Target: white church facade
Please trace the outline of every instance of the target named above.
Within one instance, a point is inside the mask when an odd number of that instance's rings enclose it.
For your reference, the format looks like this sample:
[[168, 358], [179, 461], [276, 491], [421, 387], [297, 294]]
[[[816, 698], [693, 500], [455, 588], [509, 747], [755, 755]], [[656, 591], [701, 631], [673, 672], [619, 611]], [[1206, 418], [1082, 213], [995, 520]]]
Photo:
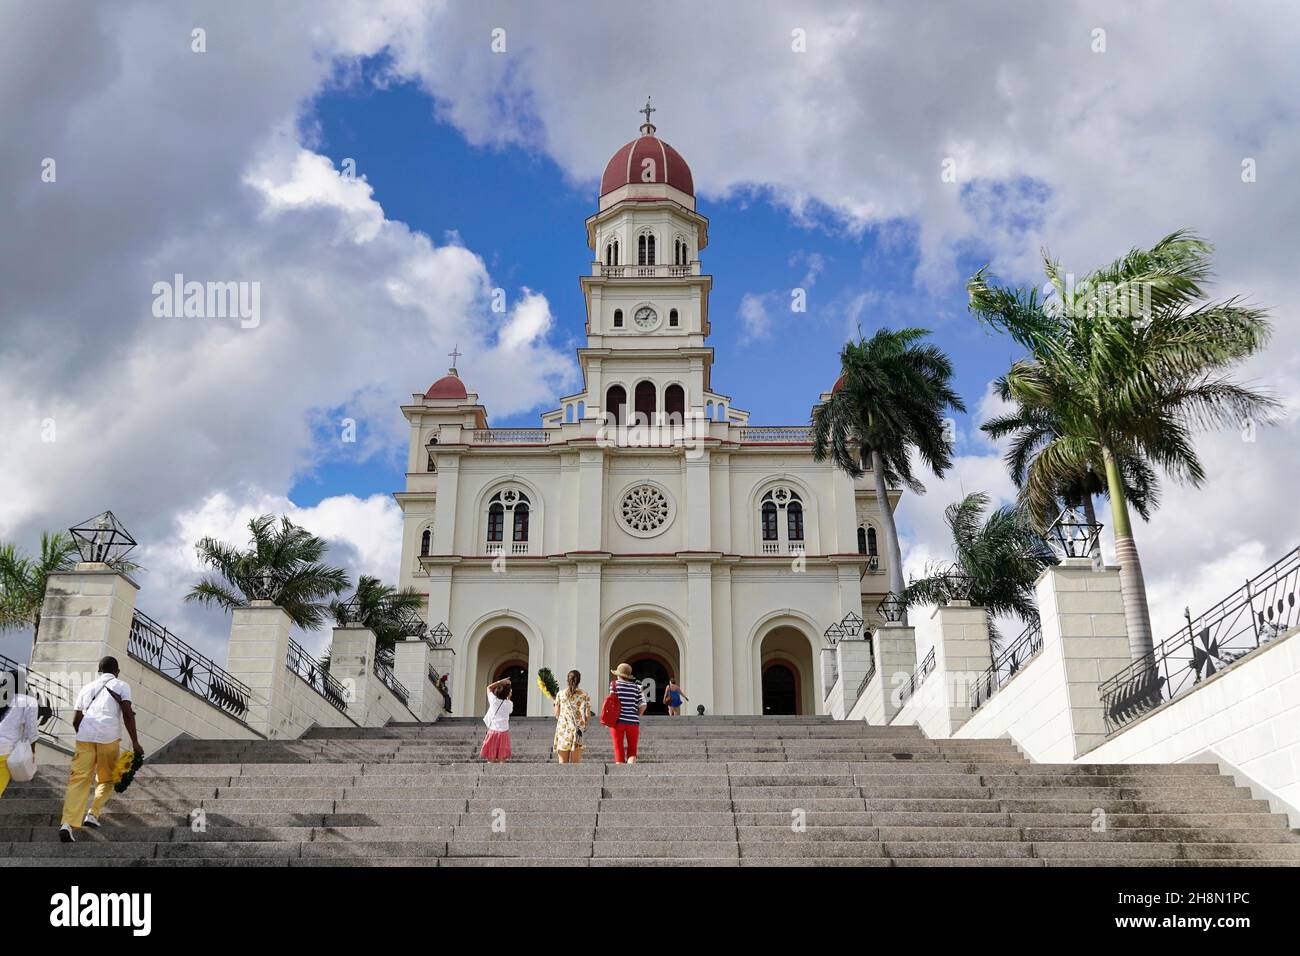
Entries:
[[411, 425], [405, 489], [395, 495], [404, 515], [400, 585], [427, 592], [426, 622], [451, 630], [454, 712], [467, 716], [479, 708], [482, 686], [505, 675], [516, 676], [516, 713], [541, 713], [535, 672], [547, 666], [559, 677], [576, 667], [595, 697], [611, 667], [628, 660], [640, 680], [653, 682], [657, 701], [668, 676], [682, 684], [690, 701], [686, 709], [714, 714], [823, 713], [830, 680], [823, 657], [825, 629], [854, 615], [874, 624], [876, 604], [888, 590], [879, 503], [869, 476], [856, 481], [829, 463], [813, 461], [809, 425], [756, 426], [715, 382], [708, 307], [712, 278], [701, 269], [709, 221], [697, 212], [691, 172], [679, 153], [656, 136], [648, 115], [640, 136], [614, 153], [602, 178], [597, 212], [585, 223], [595, 262], [580, 280], [586, 303], [586, 346], [578, 351], [584, 387], [541, 416], [540, 428], [493, 429], [486, 409], [453, 369], [401, 409]]

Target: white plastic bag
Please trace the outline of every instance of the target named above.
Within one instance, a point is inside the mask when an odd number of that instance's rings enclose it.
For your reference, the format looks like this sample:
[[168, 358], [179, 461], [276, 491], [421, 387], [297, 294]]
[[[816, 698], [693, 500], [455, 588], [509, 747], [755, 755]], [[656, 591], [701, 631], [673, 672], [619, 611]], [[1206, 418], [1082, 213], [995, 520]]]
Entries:
[[6, 766], [12, 779], [21, 782], [27, 782], [33, 779], [37, 771], [37, 763], [30, 743], [20, 741], [15, 746], [13, 750], [8, 756]]

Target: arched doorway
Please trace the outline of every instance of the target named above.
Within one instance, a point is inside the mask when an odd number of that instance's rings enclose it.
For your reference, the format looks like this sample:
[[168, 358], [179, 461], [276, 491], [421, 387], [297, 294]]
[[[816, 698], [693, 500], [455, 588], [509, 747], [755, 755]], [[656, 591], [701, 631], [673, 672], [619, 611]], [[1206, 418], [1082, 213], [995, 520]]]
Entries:
[[764, 667], [762, 678], [762, 706], [764, 715], [795, 715], [799, 713], [798, 679], [792, 664], [785, 661], [775, 659]]
[[493, 680], [499, 680], [509, 678], [512, 682], [512, 716], [522, 717], [527, 715], [528, 693], [528, 669], [525, 661], [513, 661], [498, 668]]
[[465, 701], [470, 715], [482, 714], [487, 704], [484, 689], [488, 684], [509, 676], [513, 683], [513, 716], [526, 716], [528, 712], [530, 657], [527, 640], [519, 630], [507, 625], [490, 630], [479, 643], [474, 668], [474, 686], [465, 689]]
[[[646, 691], [648, 702], [646, 715], [662, 715], [667, 713], [667, 707], [662, 703], [666, 685], [671, 677], [682, 683], [679, 649], [671, 633], [659, 624], [645, 621], [629, 625], [619, 633], [612, 643], [603, 680], [608, 680], [608, 672], [624, 661], [632, 666], [633, 674]], [[602, 696], [608, 684], [601, 684]]]
[[817, 714], [817, 701], [814, 682], [813, 649], [808, 637], [798, 628], [788, 625], [773, 627], [763, 638], [759, 650], [759, 713], [766, 715], [791, 714], [808, 715]]

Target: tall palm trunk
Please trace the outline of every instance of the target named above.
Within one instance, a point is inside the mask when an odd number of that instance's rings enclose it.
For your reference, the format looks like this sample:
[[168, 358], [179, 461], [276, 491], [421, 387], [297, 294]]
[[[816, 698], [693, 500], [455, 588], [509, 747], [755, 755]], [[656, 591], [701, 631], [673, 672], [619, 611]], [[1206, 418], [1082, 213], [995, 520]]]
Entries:
[[1120, 567], [1120, 576], [1131, 657], [1136, 661], [1153, 655], [1153, 640], [1143, 572], [1133, 536], [1124, 487], [1116, 460], [1109, 449], [1102, 448], [1114, 527], [1116, 560]]
[[[894, 516], [888, 495], [888, 490], [884, 474], [883, 459], [877, 450], [871, 449], [870, 456], [873, 478], [883, 526], [889, 563], [888, 569], [890, 588], [896, 598], [900, 598], [903, 594], [905, 587], [902, 569], [901, 548]], [[909, 623], [907, 614], [905, 610], [900, 622], [905, 626]]]

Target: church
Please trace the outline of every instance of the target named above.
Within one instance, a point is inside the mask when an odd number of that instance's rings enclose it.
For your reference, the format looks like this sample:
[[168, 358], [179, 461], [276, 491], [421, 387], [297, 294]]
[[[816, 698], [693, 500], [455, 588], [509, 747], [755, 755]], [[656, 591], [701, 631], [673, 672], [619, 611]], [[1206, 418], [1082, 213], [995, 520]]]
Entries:
[[596, 212], [585, 221], [592, 266], [580, 279], [586, 307], [586, 346], [577, 351], [584, 387], [542, 414], [538, 428], [492, 428], [484, 405], [454, 368], [401, 408], [411, 427], [405, 489], [395, 495], [404, 515], [400, 585], [427, 593], [426, 624], [451, 631], [451, 687], [458, 716], [481, 710], [482, 687], [503, 676], [515, 677], [515, 715], [548, 713], [534, 679], [542, 666], [562, 677], [574, 667], [597, 700], [613, 666], [628, 661], [661, 714], [664, 684], [675, 678], [689, 698], [683, 712], [727, 715], [822, 714], [832, 682], [825, 632], [843, 621], [873, 627], [876, 606], [888, 590], [879, 502], [869, 476], [857, 480], [812, 456], [810, 425], [755, 425], [714, 377], [709, 301], [713, 278], [703, 268], [709, 222], [697, 209], [691, 170], [678, 151], [657, 136], [647, 103], [641, 135], [614, 152], [602, 175]]

